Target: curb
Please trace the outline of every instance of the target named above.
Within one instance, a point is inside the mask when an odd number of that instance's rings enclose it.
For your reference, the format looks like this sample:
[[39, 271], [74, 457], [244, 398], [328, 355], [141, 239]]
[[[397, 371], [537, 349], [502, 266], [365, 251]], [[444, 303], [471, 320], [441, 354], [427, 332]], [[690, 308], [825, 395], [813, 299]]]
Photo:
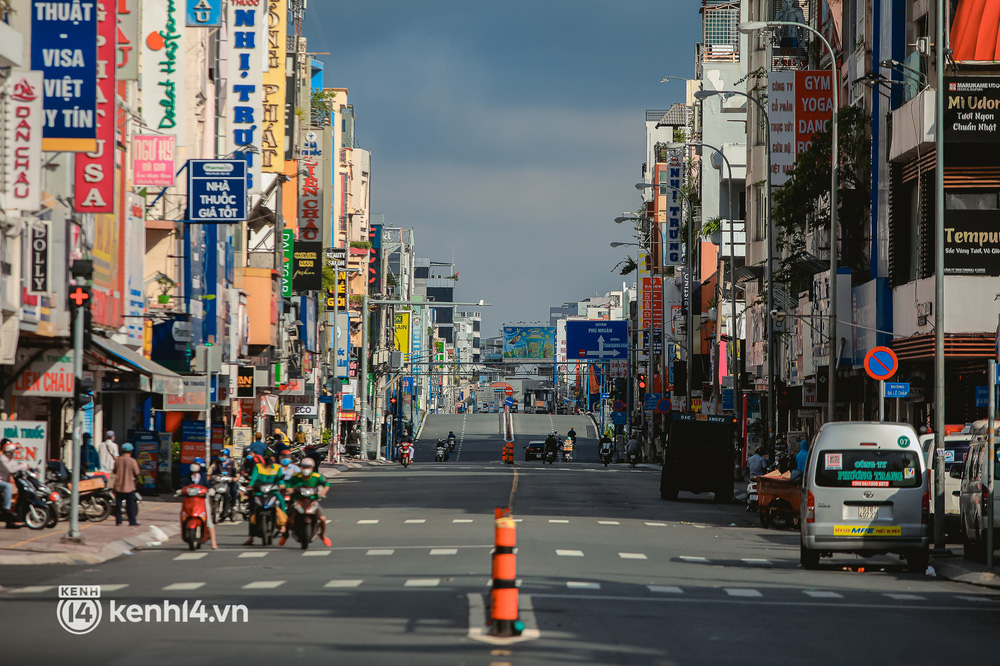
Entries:
[[99, 564], [118, 557], [124, 554], [131, 554], [132, 550], [138, 549], [154, 543], [162, 543], [156, 539], [153, 531], [154, 527], [167, 534], [167, 538], [178, 535], [180, 531], [179, 525], [172, 523], [163, 525], [151, 525], [149, 529], [141, 534], [113, 541], [105, 545], [98, 552], [63, 552], [4, 555], [0, 554], [0, 565], [29, 565], [64, 564], [68, 565], [93, 564]]
[[991, 572], [970, 570], [962, 566], [941, 559], [931, 558], [930, 564], [934, 567], [937, 576], [947, 580], [994, 589], [1000, 589], [1000, 576]]

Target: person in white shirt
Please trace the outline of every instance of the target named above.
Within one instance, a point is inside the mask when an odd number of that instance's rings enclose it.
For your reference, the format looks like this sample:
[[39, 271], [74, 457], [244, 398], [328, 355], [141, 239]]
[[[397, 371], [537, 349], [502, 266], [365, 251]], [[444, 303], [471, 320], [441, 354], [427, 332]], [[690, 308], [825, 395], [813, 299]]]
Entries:
[[98, 445], [98, 451], [100, 460], [101, 470], [109, 473], [113, 470], [116, 459], [119, 457], [119, 448], [115, 440], [115, 434], [113, 430], [107, 430], [105, 439]]
[[12, 476], [14, 473], [28, 469], [28, 466], [23, 462], [14, 460], [13, 457], [16, 451], [16, 446], [11, 440], [4, 438], [0, 443], [0, 499], [3, 511], [10, 512], [12, 505], [12, 497], [13, 483]]

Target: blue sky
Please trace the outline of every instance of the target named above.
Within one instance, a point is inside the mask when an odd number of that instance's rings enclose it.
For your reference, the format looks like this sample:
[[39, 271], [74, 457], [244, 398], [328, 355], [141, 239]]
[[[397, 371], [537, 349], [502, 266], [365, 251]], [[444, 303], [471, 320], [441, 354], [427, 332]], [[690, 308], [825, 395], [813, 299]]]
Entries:
[[357, 142], [372, 153], [372, 210], [385, 215], [387, 224], [414, 228], [418, 255], [440, 261], [454, 258], [461, 274], [455, 298], [462, 301], [485, 300], [483, 336], [497, 335], [502, 324], [515, 321], [547, 321], [549, 307], [621, 287], [623, 277], [609, 271], [624, 255], [608, 243], [629, 240], [612, 218], [640, 205], [634, 185], [642, 175], [645, 109], [664, 109], [683, 99], [683, 82], [658, 83], [664, 75], [692, 77], [694, 45], [700, 38], [700, 3], [695, 0], [560, 0], [510, 1], [501, 3], [395, 0], [343, 2], [311, 1], [304, 28], [310, 52], [324, 52], [326, 86], [346, 87], [357, 115]]

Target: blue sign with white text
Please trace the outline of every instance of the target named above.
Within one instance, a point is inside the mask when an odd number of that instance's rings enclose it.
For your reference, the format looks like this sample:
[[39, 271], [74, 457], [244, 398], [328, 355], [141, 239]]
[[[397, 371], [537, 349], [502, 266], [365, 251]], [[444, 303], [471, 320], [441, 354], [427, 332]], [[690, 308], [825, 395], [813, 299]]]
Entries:
[[908, 382], [885, 382], [885, 398], [905, 398], [909, 397], [910, 385]]
[[627, 321], [585, 320], [587, 321], [566, 321], [566, 349], [567, 361], [585, 360], [604, 361], [629, 358], [629, 338]]
[[235, 223], [247, 220], [247, 162], [238, 159], [230, 160], [192, 159], [188, 161], [188, 221], [194, 223]]
[[221, 18], [222, 12], [222, 0], [186, 0], [186, 27], [220, 27], [222, 22]]
[[[98, 3], [76, 0], [49, 0], [31, 4], [31, 69], [44, 72], [43, 99], [44, 119], [42, 135], [44, 139], [95, 140], [97, 136], [97, 79], [99, 68], [97, 55]], [[79, 150], [69, 145], [57, 147], [50, 145], [42, 147], [46, 150]]]
[[644, 407], [646, 411], [651, 411], [655, 409], [657, 404], [661, 398], [661, 394], [657, 393], [647, 392], [644, 397]]

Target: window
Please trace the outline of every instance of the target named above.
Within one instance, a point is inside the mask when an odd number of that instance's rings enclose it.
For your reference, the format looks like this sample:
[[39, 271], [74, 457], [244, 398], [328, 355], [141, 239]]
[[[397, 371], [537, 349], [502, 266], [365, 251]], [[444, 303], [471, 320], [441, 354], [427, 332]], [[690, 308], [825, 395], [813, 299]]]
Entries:
[[815, 481], [818, 486], [829, 487], [864, 487], [903, 488], [918, 487], [922, 481], [922, 470], [919, 450], [905, 451], [894, 449], [885, 450], [873, 449], [867, 450], [849, 449], [847, 450], [821, 450], [817, 461]]
[[947, 210], [1000, 210], [1000, 193], [993, 191], [976, 191], [972, 192], [954, 191], [950, 191], [945, 193], [945, 205]]

